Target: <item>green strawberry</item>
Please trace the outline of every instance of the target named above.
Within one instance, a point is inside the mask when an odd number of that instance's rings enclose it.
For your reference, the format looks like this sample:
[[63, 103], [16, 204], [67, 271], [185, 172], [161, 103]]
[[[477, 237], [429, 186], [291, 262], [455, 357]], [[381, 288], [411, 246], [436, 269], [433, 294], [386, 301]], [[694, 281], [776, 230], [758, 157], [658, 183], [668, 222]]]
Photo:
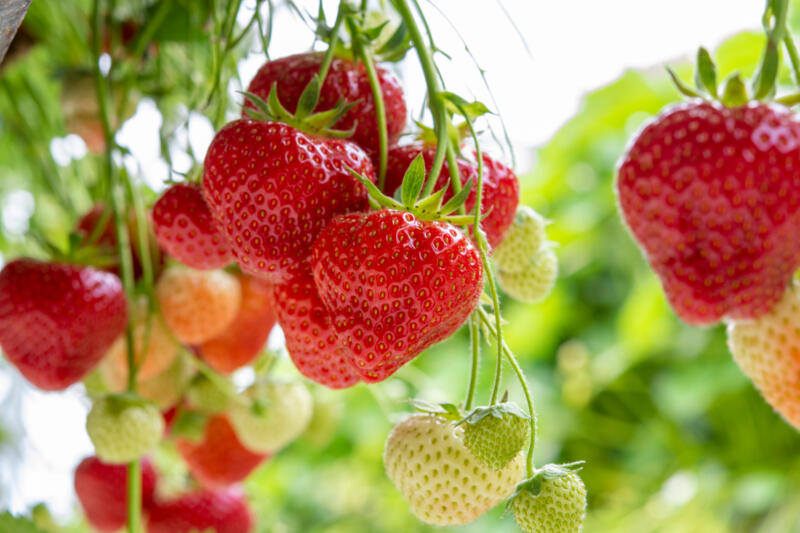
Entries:
[[500, 470], [506, 467], [519, 453], [528, 441], [530, 434], [530, 417], [521, 410], [516, 404], [510, 402], [488, 407], [477, 407], [458, 424], [463, 425], [464, 433], [463, 443], [478, 459], [494, 470]]
[[558, 263], [556, 255], [552, 249], [544, 248], [529, 261], [526, 271], [511, 273], [501, 270], [497, 270], [497, 277], [501, 288], [511, 297], [522, 302], [534, 303], [543, 299], [549, 294], [553, 287], [558, 274]]
[[164, 421], [160, 412], [154, 405], [139, 398], [128, 395], [110, 395], [95, 401], [87, 417], [86, 428], [98, 456], [103, 462], [115, 464], [131, 462], [140, 458], [157, 445], [164, 431]]
[[384, 464], [388, 476], [406, 499], [413, 514], [425, 523], [441, 526], [466, 524], [473, 521], [509, 496], [524, 473], [524, 461], [521, 454], [504, 468], [498, 471], [492, 470], [477, 460], [465, 446], [463, 440], [464, 428], [454, 425], [447, 417], [430, 414], [415, 414], [396, 426], [387, 439], [384, 454]]
[[586, 505], [586, 489], [579, 475], [567, 465], [547, 465], [536, 472], [532, 478], [520, 484], [511, 499], [509, 504], [521, 529], [529, 533], [578, 533], [582, 530]]
[[198, 374], [191, 382], [187, 391], [186, 396], [189, 405], [206, 413], [219, 413], [227, 410], [235, 393], [234, 385], [225, 378], [220, 376], [219, 380], [212, 381], [210, 378], [202, 374]]
[[512, 226], [509, 229], [504, 240], [492, 251], [492, 257], [499, 270], [509, 273], [516, 273], [524, 271], [530, 263], [530, 259], [535, 256], [545, 242], [546, 238], [545, 232], [546, 220], [529, 206], [522, 205], [518, 207]]
[[301, 383], [266, 382], [254, 384], [243, 393], [244, 397], [252, 401], [252, 406], [233, 405], [229, 414], [232, 424], [242, 444], [253, 452], [273, 454], [294, 440], [303, 433], [311, 420], [313, 405], [313, 400], [307, 388]]

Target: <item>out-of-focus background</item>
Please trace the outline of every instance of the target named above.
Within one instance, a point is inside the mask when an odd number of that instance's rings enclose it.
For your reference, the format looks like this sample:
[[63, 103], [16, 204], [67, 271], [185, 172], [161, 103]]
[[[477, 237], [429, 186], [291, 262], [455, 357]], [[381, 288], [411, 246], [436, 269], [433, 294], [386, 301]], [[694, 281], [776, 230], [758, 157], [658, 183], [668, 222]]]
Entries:
[[[731, 361], [721, 328], [699, 329], [683, 325], [668, 308], [659, 285], [617, 217], [612, 186], [615, 164], [631, 134], [664, 105], [679, 98], [661, 66], [669, 62], [686, 81], [692, 79], [687, 60], [701, 44], [712, 49], [721, 73], [751, 74], [762, 50], [761, 2], [721, 0], [655, 2], [636, 0], [554, 2], [447, 0], [423, 3], [439, 47], [451, 57], [438, 56], [449, 89], [480, 99], [504, 118], [523, 184], [523, 201], [553, 220], [548, 233], [557, 244], [562, 273], [554, 293], [543, 303], [533, 306], [504, 301], [508, 340], [530, 376], [539, 418], [536, 462], [587, 460], [582, 474], [589, 491], [588, 533], [719, 532], [793, 533], [800, 530], [800, 436], [771, 411]], [[29, 232], [62, 241], [99, 188], [100, 160], [74, 131], [68, 111], [86, 90], [81, 80], [91, 68], [89, 0], [35, 1], [12, 50], [0, 68], [0, 260], [43, 252]], [[408, 408], [406, 397], [459, 401], [468, 370], [466, 335], [434, 347], [386, 383], [323, 395], [330, 411], [314, 431], [260, 468], [246, 483], [264, 532], [363, 533], [435, 531], [418, 523], [382, 471], [382, 445], [393, 422]], [[215, 127], [238, 115], [239, 93], [265, 59], [261, 40], [253, 34], [233, 49], [221, 67], [222, 91], [208, 100], [214, 80], [212, 6], [220, 4], [182, 0], [133, 0], [119, 3], [111, 15], [120, 29], [158, 15], [166, 18], [155, 33], [133, 45], [141, 68], [123, 72], [117, 91], [128, 95], [115, 103], [129, 116], [116, 138], [129, 151], [117, 161], [136, 182], [156, 191], [200, 165]], [[22, 514], [43, 501], [66, 531], [86, 531], [72, 493], [72, 468], [92, 450], [83, 425], [89, 403], [82, 385], [61, 393], [41, 393], [28, 386], [13, 368], [0, 359], [0, 509]], [[300, 14], [276, 0], [270, 56], [277, 57], [310, 49], [313, 35], [301, 16], [303, 8], [316, 12], [316, 1], [298, 2]], [[421, 112], [425, 90], [412, 53], [396, 70], [404, 79], [413, 118]], [[499, 508], [461, 531], [517, 531], [514, 521]], [[493, 116], [485, 130], [487, 145], [510, 161], [502, 142], [502, 120]], [[101, 68], [118, 59], [122, 31], [111, 39]], [[242, 27], [251, 19], [256, 1], [244, 1], [236, 19]], [[159, 455], [160, 466], [180, 468], [167, 449]], [[791, 8], [793, 28], [800, 28], [800, 4]], [[482, 387], [487, 388], [492, 365], [485, 363]], [[509, 379], [510, 396], [521, 403], [517, 386]], [[479, 69], [483, 69], [491, 94], [487, 93]], [[280, 347], [278, 331], [270, 341]]]

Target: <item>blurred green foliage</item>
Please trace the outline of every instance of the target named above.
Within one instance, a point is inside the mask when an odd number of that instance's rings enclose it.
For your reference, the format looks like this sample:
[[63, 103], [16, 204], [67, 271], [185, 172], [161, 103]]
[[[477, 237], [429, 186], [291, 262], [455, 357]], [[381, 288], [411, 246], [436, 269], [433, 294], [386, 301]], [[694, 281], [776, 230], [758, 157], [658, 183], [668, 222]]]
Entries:
[[[679, 98], [661, 68], [648, 72], [626, 72], [618, 80], [586, 96], [579, 112], [537, 153], [535, 170], [523, 179], [523, 201], [550, 218], [549, 237], [559, 245], [561, 276], [555, 292], [541, 305], [531, 306], [504, 300], [507, 339], [531, 379], [539, 418], [537, 463], [586, 460], [582, 476], [590, 492], [586, 533], [800, 532], [800, 437], [762, 401], [728, 356], [722, 327], [699, 329], [683, 325], [668, 308], [659, 285], [617, 215], [613, 187], [615, 165], [630, 136], [665, 105]], [[468, 339], [462, 334], [432, 349], [386, 384], [318, 395], [325, 400], [311, 434], [280, 453], [246, 481], [262, 531], [276, 533], [373, 533], [437, 531], [418, 523], [383, 472], [381, 458], [384, 439], [400, 413], [410, 411], [406, 398], [421, 397], [432, 401], [461, 399], [468, 370]], [[102, 158], [90, 155], [61, 167], [50, 156], [50, 139], [66, 134], [59, 98], [67, 70], [89, 68], [90, 2], [75, 0], [68, 2], [34, 2], [26, 27], [34, 48], [0, 69], [0, 206], [13, 191], [28, 190], [36, 200], [30, 230], [61, 243], [78, 215], [104, 194]], [[142, 49], [141, 68], [121, 70], [115, 84], [153, 99], [164, 117], [162, 131], [163, 153], [168, 154], [169, 137], [189, 109], [201, 111], [220, 125], [220, 109], [229, 109], [230, 101], [210, 102], [204, 98], [215, 84], [216, 65], [207, 33], [225, 11], [209, 13], [206, 2], [130, 2], [130, 12], [109, 15], [117, 31], [128, 16], [143, 24], [157, 16], [190, 22], [152, 30], [160, 48], [153, 58]], [[764, 41], [758, 33], [742, 33], [727, 40], [714, 53], [721, 77], [735, 71], [752, 75]], [[35, 239], [3, 228], [0, 232], [0, 252], [6, 257], [44, 252]], [[518, 531], [512, 518], [500, 508], [461, 530], [466, 533]], [[485, 348], [480, 390], [489, 389], [494, 356]], [[246, 47], [237, 47], [223, 60], [223, 74], [229, 77]], [[174, 477], [183, 473], [168, 449], [158, 460]], [[523, 403], [517, 386], [505, 368], [511, 398]], [[691, 68], [685, 64], [675, 66], [682, 79], [691, 80]], [[793, 10], [793, 25], [800, 26], [800, 10]], [[76, 522], [69, 531], [82, 531], [85, 527]]]

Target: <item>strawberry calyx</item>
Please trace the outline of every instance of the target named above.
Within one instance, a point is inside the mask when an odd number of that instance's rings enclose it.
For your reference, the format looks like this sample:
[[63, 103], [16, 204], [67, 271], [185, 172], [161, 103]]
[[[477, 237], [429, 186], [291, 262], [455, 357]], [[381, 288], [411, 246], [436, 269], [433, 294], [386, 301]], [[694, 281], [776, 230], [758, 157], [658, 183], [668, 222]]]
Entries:
[[504, 402], [490, 406], [482, 406], [476, 407], [462, 419], [458, 421], [455, 425], [467, 424], [471, 425], [475, 425], [485, 418], [490, 417], [501, 419], [507, 416], [516, 417], [525, 420], [530, 420], [530, 416], [526, 413], [514, 402]]
[[[448, 188], [448, 184], [427, 196], [420, 197], [427, 175], [423, 156], [420, 152], [409, 165], [397, 194], [398, 198], [392, 198], [381, 192], [377, 186], [364, 176], [347, 166], [345, 168], [365, 186], [368, 192], [371, 204], [376, 208], [387, 208], [410, 212], [421, 220], [450, 222], [455, 225], [468, 225], [475, 222], [475, 213], [452, 215], [464, 205], [472, 189], [472, 178], [468, 179], [460, 191], [443, 204], [443, 197]], [[490, 210], [478, 217], [481, 222], [490, 214]]]
[[514, 491], [507, 501], [506, 506], [507, 513], [513, 501], [522, 493], [526, 493], [534, 497], [540, 494], [544, 480], [552, 480], [562, 478], [579, 472], [586, 461], [577, 461], [577, 462], [562, 464], [549, 464], [535, 470], [532, 476], [520, 482], [516, 487]]
[[277, 83], [273, 83], [266, 102], [254, 93], [246, 92], [242, 93], [257, 109], [244, 108], [246, 114], [252, 119], [284, 123], [298, 130], [312, 135], [336, 138], [348, 138], [355, 132], [355, 124], [350, 130], [338, 130], [333, 128], [334, 124], [355, 105], [355, 102], [347, 103], [341, 100], [331, 109], [315, 113], [313, 111], [317, 104], [321, 87], [320, 75], [315, 75], [305, 88], [298, 102], [296, 113], [291, 113], [280, 102], [277, 95]]
[[409, 402], [415, 409], [417, 411], [422, 413], [436, 415], [451, 421], [457, 421], [463, 417], [463, 414], [459, 408], [454, 404], [445, 402], [436, 404], [418, 399], [410, 399]]

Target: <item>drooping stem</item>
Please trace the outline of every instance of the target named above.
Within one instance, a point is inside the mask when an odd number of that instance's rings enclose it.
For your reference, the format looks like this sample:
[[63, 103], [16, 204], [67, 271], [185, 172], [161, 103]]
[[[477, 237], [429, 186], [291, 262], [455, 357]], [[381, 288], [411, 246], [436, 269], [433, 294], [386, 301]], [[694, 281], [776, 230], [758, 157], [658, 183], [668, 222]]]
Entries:
[[792, 35], [788, 31], [784, 38], [784, 45], [789, 56], [792, 67], [795, 84], [800, 86], [800, 56]]
[[377, 72], [373, 61], [369, 54], [364, 47], [359, 47], [361, 51], [361, 58], [364, 64], [370, 85], [375, 105], [379, 138], [379, 167], [378, 188], [382, 191], [384, 186], [387, 167], [388, 151], [388, 141], [387, 122], [385, 109], [385, 105]]
[[[536, 437], [536, 415], [532, 396], [523, 371], [515, 357], [504, 341], [498, 341], [506, 358], [517, 376], [525, 397], [530, 417], [530, 425], [531, 433], [529, 445], [526, 457], [526, 467], [527, 477], [530, 478], [534, 472], [534, 464], [533, 460]], [[485, 326], [493, 336], [497, 337], [497, 332], [490, 318], [484, 309], [478, 308], [477, 312], [481, 320]]]
[[[100, 0], [94, 0], [92, 13], [94, 70], [97, 96], [106, 144], [105, 151], [105, 164], [109, 185], [110, 200], [115, 226], [122, 281], [129, 309], [134, 299], [134, 287], [133, 264], [126, 222], [123, 215], [125, 206], [124, 189], [118, 182], [112, 159], [112, 151], [114, 144], [109, 97], [109, 80], [100, 70], [102, 20]], [[141, 473], [138, 461], [132, 461], [128, 466], [127, 501], [127, 524], [129, 533], [139, 533], [141, 508]], [[135, 374], [136, 370], [133, 341], [134, 339], [132, 326], [129, 319], [126, 329], [128, 376], [128, 391], [135, 391]]]
[[465, 401], [465, 411], [469, 412], [472, 408], [476, 391], [480, 352], [480, 333], [478, 320], [474, 314], [470, 316], [469, 323], [470, 333], [471, 355], [472, 353], [471, 361], [469, 383], [467, 389], [467, 395]]
[[423, 72], [428, 91], [429, 106], [433, 117], [437, 140], [436, 151], [422, 195], [427, 196], [432, 192], [442, 167], [449, 142], [448, 129], [448, 116], [441, 95], [441, 87], [430, 49], [422, 34], [419, 26], [411, 10], [407, 0], [394, 0], [394, 6], [407, 26], [411, 40], [418, 56]]

